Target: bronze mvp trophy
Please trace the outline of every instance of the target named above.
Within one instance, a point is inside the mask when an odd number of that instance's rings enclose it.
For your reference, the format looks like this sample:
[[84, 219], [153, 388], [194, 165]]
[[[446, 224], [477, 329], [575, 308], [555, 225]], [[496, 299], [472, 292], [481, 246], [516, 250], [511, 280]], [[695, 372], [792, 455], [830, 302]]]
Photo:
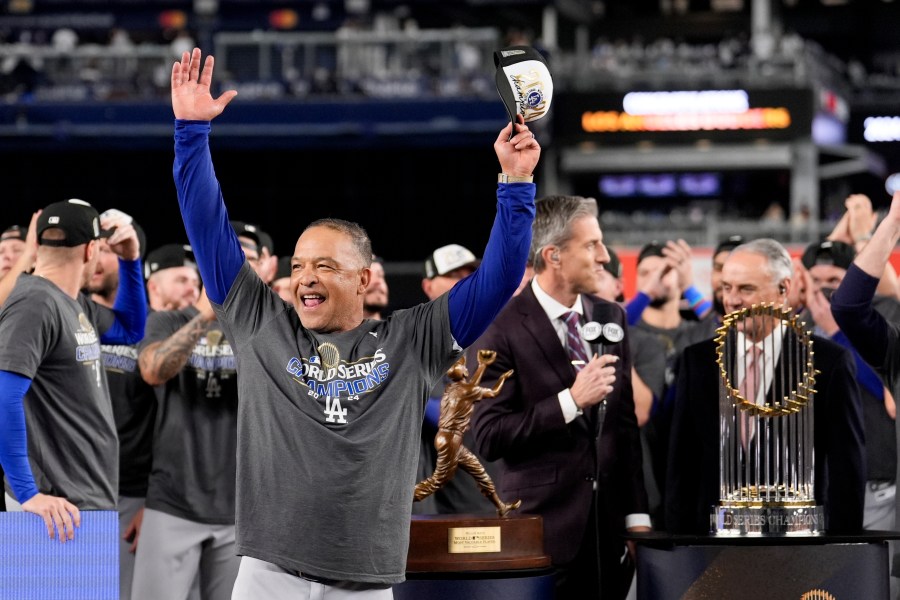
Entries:
[[813, 403], [816, 371], [813, 366], [813, 344], [809, 333], [790, 309], [763, 303], [727, 315], [717, 333], [717, 361], [720, 371], [719, 417], [720, 431], [720, 501], [711, 511], [710, 526], [713, 535], [818, 535], [824, 533], [824, 509], [814, 503]]
[[478, 365], [470, 379], [463, 355], [447, 372], [450, 382], [442, 395], [438, 428], [435, 441], [438, 457], [434, 473], [416, 485], [414, 499], [419, 501], [434, 493], [455, 475], [458, 467], [475, 479], [482, 494], [494, 504], [497, 510], [497, 517], [472, 515], [431, 515], [414, 517], [411, 523], [410, 542], [407, 564], [407, 571], [429, 571], [434, 572], [521, 569], [545, 567], [551, 562], [543, 551], [542, 519], [537, 515], [510, 516], [521, 505], [519, 499], [508, 503], [500, 500], [493, 482], [478, 458], [462, 444], [463, 435], [468, 428], [475, 401], [496, 396], [513, 371], [505, 372], [491, 389], [479, 385], [485, 369], [496, 360], [496, 351], [479, 350]]

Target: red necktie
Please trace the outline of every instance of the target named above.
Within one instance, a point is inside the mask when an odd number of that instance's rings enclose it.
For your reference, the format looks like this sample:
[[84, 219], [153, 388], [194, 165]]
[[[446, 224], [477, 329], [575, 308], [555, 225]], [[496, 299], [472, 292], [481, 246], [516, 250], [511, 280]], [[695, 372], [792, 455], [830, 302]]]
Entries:
[[567, 330], [566, 343], [568, 352], [576, 371], [580, 371], [587, 363], [589, 359], [584, 348], [583, 342], [577, 328], [580, 316], [576, 311], [570, 311], [561, 316], [567, 326]]

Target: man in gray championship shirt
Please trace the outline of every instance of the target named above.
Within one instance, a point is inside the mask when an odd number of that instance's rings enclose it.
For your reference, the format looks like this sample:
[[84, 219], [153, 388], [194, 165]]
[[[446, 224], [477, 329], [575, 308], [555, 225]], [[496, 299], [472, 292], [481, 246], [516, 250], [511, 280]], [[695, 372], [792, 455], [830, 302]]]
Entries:
[[[531, 177], [541, 149], [524, 122], [507, 124], [493, 144], [502, 169], [497, 190], [497, 214], [480, 268], [438, 299], [393, 313], [383, 322], [363, 318], [363, 299], [371, 274], [372, 247], [367, 234], [358, 224], [335, 218], [312, 221], [298, 238], [291, 261], [292, 305], [285, 302], [257, 277], [243, 257], [214, 174], [208, 143], [210, 123], [237, 93], [228, 90], [215, 100], [210, 93], [214, 60], [209, 56], [200, 75], [201, 52], [195, 49], [172, 67], [172, 101], [176, 119], [174, 176], [183, 219], [212, 305], [234, 347], [239, 377], [237, 497], [237, 552], [243, 557], [232, 598], [239, 600], [262, 598], [391, 599], [390, 585], [404, 581], [411, 509], [424, 407], [429, 391], [467, 345], [477, 339], [521, 282], [531, 237], [535, 189]], [[306, 223], [308, 217], [300, 204], [287, 215]]]
[[[16, 341], [0, 345], [0, 461], [6, 474], [7, 505], [42, 516], [51, 539], [58, 534], [60, 541], [74, 538], [74, 528], [80, 525], [80, 510], [115, 510], [117, 505], [118, 471], [118, 441], [107, 384], [100, 353], [100, 343], [137, 343], [143, 335], [146, 305], [137, 237], [131, 224], [104, 219], [103, 226], [114, 230], [101, 230], [101, 218], [89, 203], [73, 199], [44, 207], [37, 222], [38, 251], [34, 275], [20, 274], [0, 316], [0, 339]], [[111, 309], [99, 305], [80, 292], [95, 271], [100, 237], [108, 237], [109, 248], [118, 255], [120, 277], [116, 301]]]
[[[140, 347], [139, 361], [142, 378], [156, 388], [159, 408], [154, 435], [154, 452], [140, 542], [137, 550], [132, 600], [184, 600], [190, 597], [192, 584], [199, 576], [199, 597], [205, 600], [226, 600], [230, 598], [239, 563], [234, 549], [237, 389], [233, 350], [203, 292], [194, 305], [153, 312], [148, 319], [146, 336]], [[155, 292], [168, 276], [183, 276], [197, 283], [195, 268], [185, 246], [172, 243], [149, 254], [146, 269]]]

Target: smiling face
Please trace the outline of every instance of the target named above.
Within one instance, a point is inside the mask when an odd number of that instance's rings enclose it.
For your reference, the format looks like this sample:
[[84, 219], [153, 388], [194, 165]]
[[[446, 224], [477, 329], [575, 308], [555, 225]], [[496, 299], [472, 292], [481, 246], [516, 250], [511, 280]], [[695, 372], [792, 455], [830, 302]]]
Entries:
[[365, 260], [359, 255], [349, 235], [326, 226], [315, 226], [307, 229], [298, 239], [291, 262], [291, 291], [294, 304], [304, 327], [320, 333], [351, 330], [363, 321], [363, 305], [366, 289], [369, 282], [371, 257]]
[[600, 289], [604, 269], [603, 265], [610, 260], [609, 254], [603, 242], [603, 236], [597, 219], [592, 216], [578, 219], [572, 223], [571, 230], [572, 236], [559, 250], [559, 260], [561, 275], [567, 283], [568, 290], [574, 294], [585, 293], [597, 293]]
[[180, 310], [197, 302], [200, 294], [200, 280], [195, 268], [187, 266], [165, 268], [152, 274], [147, 282], [148, 295], [151, 308], [155, 310]]
[[109, 247], [107, 240], [102, 239], [97, 242], [98, 258], [96, 267], [87, 287], [89, 292], [107, 298], [112, 298], [117, 290], [119, 277], [118, 276], [118, 258]]

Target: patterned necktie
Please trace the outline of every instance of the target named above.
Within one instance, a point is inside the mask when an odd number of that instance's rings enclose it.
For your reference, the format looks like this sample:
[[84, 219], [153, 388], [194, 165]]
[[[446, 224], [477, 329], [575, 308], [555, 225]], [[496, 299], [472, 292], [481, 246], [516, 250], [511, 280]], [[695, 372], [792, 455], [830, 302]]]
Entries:
[[[745, 375], [743, 380], [739, 387], [740, 394], [749, 402], [755, 404], [760, 382], [759, 380], [758, 359], [762, 351], [754, 343], [747, 348], [745, 356]], [[754, 432], [748, 416], [747, 411], [741, 411], [741, 425], [742, 443], [745, 451]]]
[[567, 326], [566, 344], [569, 356], [576, 371], [580, 371], [587, 363], [589, 359], [584, 348], [583, 342], [577, 328], [580, 316], [576, 311], [571, 311], [564, 314], [562, 318], [565, 322]]

